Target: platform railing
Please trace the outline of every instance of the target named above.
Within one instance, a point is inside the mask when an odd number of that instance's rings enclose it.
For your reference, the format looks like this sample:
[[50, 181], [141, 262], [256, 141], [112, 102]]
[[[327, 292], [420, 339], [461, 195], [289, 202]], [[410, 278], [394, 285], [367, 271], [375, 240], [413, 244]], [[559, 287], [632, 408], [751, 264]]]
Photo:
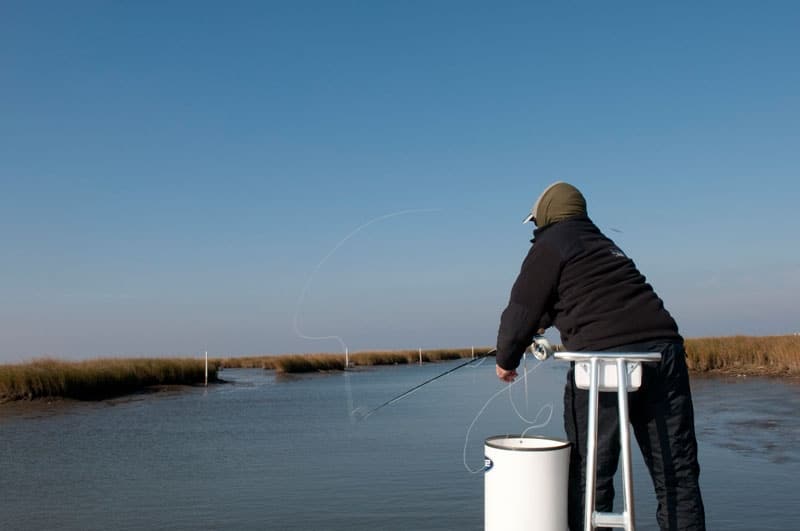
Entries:
[[[577, 386], [589, 391], [584, 517], [584, 530], [591, 531], [598, 527], [614, 527], [634, 531], [635, 526], [628, 398], [628, 392], [638, 389], [641, 379], [641, 364], [661, 361], [661, 353], [604, 352], [552, 352], [553, 357], [560, 360], [575, 362], [574, 372]], [[623, 509], [621, 513], [595, 511], [596, 470], [598, 422], [598, 399], [600, 392], [617, 392], [622, 460], [622, 481], [624, 496]], [[588, 365], [588, 386], [586, 381], [579, 382], [579, 371], [586, 371]], [[638, 370], [638, 381], [631, 376]], [[613, 367], [616, 371], [609, 371]]]

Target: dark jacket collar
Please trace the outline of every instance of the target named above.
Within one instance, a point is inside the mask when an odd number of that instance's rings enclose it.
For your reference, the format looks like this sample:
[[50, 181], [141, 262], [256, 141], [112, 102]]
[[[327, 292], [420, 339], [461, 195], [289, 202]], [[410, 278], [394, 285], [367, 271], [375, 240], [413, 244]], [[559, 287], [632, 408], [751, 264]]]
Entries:
[[544, 233], [544, 232], [557, 225], [574, 222], [588, 222], [594, 224], [589, 217], [581, 215], [554, 222], [544, 226], [536, 228], [533, 232], [533, 239], [530, 240], [531, 244], [535, 242], [536, 238], [541, 237]]

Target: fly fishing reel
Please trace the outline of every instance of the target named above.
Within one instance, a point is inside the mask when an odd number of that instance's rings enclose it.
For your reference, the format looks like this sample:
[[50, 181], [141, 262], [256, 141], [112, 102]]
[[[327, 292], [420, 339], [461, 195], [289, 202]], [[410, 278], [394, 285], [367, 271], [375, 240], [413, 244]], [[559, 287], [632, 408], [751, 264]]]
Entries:
[[530, 347], [534, 356], [537, 360], [544, 361], [553, 356], [554, 348], [550, 342], [543, 336], [534, 336], [533, 342]]

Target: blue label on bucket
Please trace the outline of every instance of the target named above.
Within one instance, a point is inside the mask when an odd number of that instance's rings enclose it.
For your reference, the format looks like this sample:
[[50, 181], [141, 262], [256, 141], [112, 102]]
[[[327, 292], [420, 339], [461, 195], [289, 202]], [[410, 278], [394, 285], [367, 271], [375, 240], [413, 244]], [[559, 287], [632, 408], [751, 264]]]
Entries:
[[492, 469], [493, 465], [493, 463], [491, 459], [485, 456], [484, 471], [485, 472], [487, 472]]

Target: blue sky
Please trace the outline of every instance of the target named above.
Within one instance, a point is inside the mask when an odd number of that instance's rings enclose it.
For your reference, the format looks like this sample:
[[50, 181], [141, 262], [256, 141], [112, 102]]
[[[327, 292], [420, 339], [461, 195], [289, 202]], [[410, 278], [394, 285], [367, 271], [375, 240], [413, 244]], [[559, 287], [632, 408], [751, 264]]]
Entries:
[[530, 228], [519, 223], [541, 190], [554, 180], [567, 180], [584, 191], [592, 218], [636, 261], [678, 321], [685, 336], [800, 332], [800, 252], [797, 245], [800, 153], [800, 8], [796, 2], [615, 3], [453, 2], [42, 2], [3, 2], [0, 19], [0, 362], [46, 355], [69, 358], [122, 355], [191, 355], [206, 350], [221, 355], [339, 350], [339, 340], [307, 340], [299, 336], [338, 336], [350, 349], [434, 347], [493, 344], [501, 310], [529, 244]]

